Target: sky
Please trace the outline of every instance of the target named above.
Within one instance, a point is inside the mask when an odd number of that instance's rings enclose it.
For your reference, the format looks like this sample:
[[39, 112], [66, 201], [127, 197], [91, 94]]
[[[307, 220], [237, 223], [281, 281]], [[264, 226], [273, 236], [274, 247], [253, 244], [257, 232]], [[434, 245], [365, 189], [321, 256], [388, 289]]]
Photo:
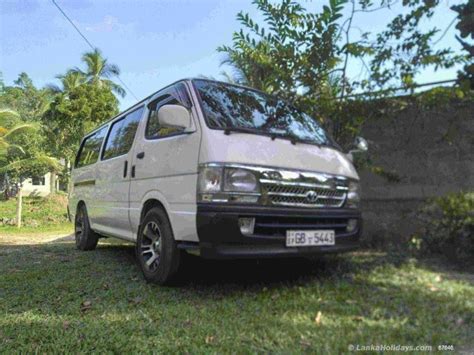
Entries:
[[[110, 62], [118, 65], [121, 70], [121, 78], [140, 100], [170, 83], [183, 78], [203, 75], [219, 79], [223, 70], [230, 70], [222, 66], [223, 54], [216, 51], [218, 45], [232, 45], [232, 33], [241, 27], [235, 16], [241, 9], [257, 20], [261, 18], [251, 0], [57, 0], [58, 3], [94, 46], [99, 47]], [[0, 68], [5, 84], [11, 85], [21, 71], [28, 73], [38, 87], [57, 82], [55, 76], [77, 66], [81, 67], [80, 56], [90, 48], [61, 14], [50, 0], [1, 0], [0, 5]], [[400, 6], [395, 6], [390, 10], [368, 14], [360, 14], [355, 18], [356, 35], [359, 30], [377, 32], [384, 28], [388, 20], [400, 11]], [[441, 0], [440, 9], [431, 20], [423, 24], [426, 28], [435, 25], [443, 31], [457, 15], [449, 7], [460, 2], [456, 0]], [[456, 68], [441, 71], [425, 70], [417, 78], [420, 83], [456, 78]], [[456, 31], [453, 25], [436, 47], [450, 47], [458, 51], [460, 47], [455, 38]], [[119, 103], [122, 110], [134, 104], [138, 100], [129, 92]], [[302, 1], [303, 5], [314, 12], [328, 1]], [[355, 77], [360, 71], [361, 63], [350, 62], [350, 74]]]

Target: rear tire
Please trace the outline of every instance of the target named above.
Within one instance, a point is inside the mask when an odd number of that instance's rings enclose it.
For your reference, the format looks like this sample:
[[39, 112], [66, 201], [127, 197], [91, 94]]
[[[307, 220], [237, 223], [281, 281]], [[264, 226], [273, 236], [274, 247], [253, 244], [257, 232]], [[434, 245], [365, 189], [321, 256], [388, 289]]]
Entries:
[[176, 280], [176, 276], [180, 265], [181, 254], [176, 245], [169, 220], [164, 210], [158, 207], [155, 207], [146, 213], [138, 233], [136, 248], [136, 255], [141, 269], [145, 278], [149, 282], [156, 283], [162, 285], [169, 284]]
[[76, 248], [83, 251], [94, 250], [98, 243], [99, 235], [93, 231], [90, 227], [90, 225], [86, 207], [83, 203], [79, 206], [78, 206], [75, 218], [75, 236]]

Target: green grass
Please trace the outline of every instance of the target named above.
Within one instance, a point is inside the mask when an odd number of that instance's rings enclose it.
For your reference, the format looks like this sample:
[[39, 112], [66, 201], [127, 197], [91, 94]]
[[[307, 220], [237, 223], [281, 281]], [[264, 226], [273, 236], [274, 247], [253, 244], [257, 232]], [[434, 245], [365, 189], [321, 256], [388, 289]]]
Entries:
[[[39, 197], [23, 197], [22, 220], [22, 228], [18, 229], [15, 225], [6, 224], [0, 222], [0, 233], [10, 234], [13, 233], [28, 233], [40, 231], [43, 232], [56, 232], [60, 233], [72, 230], [72, 227], [67, 218], [67, 198], [63, 193], [59, 193], [54, 196], [45, 198]], [[11, 220], [16, 218], [16, 213], [17, 201], [15, 197], [6, 201], [0, 199], [0, 218]]]
[[173, 288], [151, 285], [144, 281], [135, 263], [132, 245], [102, 241], [96, 251], [78, 252], [69, 238], [59, 238], [53, 241], [42, 236], [0, 238], [0, 352], [10, 353], [91, 352], [125, 353], [136, 352], [274, 352], [286, 353], [313, 352], [347, 353], [349, 344], [453, 345], [458, 349], [472, 346], [474, 315], [474, 283], [472, 274], [455, 272], [441, 265], [432, 266], [371, 252], [324, 258], [318, 261], [283, 260], [215, 262], [192, 259], [188, 261], [181, 284]]
[[73, 232], [73, 224], [67, 221], [60, 223], [56, 224], [40, 225], [38, 227], [28, 226], [22, 226], [20, 229], [15, 226], [0, 226], [0, 235], [20, 235], [24, 236], [32, 233], [55, 234], [68, 234]]

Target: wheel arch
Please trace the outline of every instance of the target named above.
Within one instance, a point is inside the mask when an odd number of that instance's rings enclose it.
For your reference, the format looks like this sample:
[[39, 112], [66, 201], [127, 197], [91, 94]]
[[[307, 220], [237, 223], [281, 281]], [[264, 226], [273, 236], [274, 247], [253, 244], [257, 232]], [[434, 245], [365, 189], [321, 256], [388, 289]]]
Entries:
[[76, 213], [78, 209], [82, 206], [86, 206], [86, 204], [84, 200], [79, 200], [76, 205]]
[[138, 234], [142, 225], [143, 220], [148, 212], [149, 211], [153, 208], [157, 207], [163, 210], [167, 217], [170, 224], [173, 235], [174, 236], [173, 224], [172, 223], [168, 212], [167, 209], [163, 203], [158, 199], [154, 197], [148, 199], [143, 203], [141, 211], [140, 216], [137, 233]]
[[68, 211], [68, 217], [73, 224], [78, 211], [81, 206], [85, 206], [86, 208], [86, 204], [84, 200], [79, 200], [75, 205], [71, 205], [71, 209], [69, 208], [69, 204], [67, 209]]

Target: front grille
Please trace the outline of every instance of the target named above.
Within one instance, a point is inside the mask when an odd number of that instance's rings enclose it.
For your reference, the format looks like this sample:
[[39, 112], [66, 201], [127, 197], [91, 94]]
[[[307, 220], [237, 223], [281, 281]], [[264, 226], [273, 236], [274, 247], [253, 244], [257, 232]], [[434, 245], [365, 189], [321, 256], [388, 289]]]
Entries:
[[263, 192], [267, 197], [267, 201], [272, 205], [305, 207], [322, 208], [326, 207], [335, 208], [341, 207], [345, 201], [347, 193], [347, 187], [333, 184], [323, 185], [313, 184], [301, 182], [289, 182], [266, 180], [261, 180]]
[[287, 230], [321, 230], [323, 229], [334, 230], [337, 236], [346, 233], [346, 229], [348, 221], [347, 217], [285, 217], [277, 216], [279, 217], [267, 216], [257, 216], [255, 221], [254, 234], [259, 235], [278, 237], [285, 237]]

